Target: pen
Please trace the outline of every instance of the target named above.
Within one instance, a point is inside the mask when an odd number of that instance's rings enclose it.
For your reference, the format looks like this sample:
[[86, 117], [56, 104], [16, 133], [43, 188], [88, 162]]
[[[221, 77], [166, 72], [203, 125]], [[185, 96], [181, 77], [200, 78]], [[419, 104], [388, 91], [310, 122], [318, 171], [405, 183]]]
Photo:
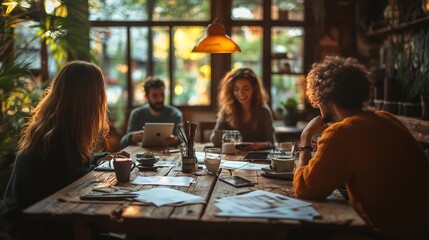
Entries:
[[138, 194], [84, 194], [86, 195], [81, 195], [80, 198], [82, 200], [119, 200], [129, 198], [134, 198], [138, 196]]

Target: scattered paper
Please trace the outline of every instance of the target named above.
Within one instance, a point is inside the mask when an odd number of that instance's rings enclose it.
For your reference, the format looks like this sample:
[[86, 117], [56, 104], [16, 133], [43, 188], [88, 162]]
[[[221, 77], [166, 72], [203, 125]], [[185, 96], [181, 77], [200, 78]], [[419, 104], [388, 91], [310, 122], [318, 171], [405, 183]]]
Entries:
[[[195, 153], [198, 163], [200, 163], [204, 164], [205, 152], [195, 152]], [[221, 158], [223, 158], [227, 155], [225, 154], [221, 154]]]
[[261, 164], [246, 162], [240, 161], [236, 161], [222, 160], [221, 166], [219, 167], [226, 169], [232, 169], [251, 170], [261, 170], [261, 168], [268, 168], [269, 166], [269, 164]]
[[191, 177], [177, 177], [159, 176], [155, 176], [145, 177], [139, 176], [132, 183], [134, 184], [149, 185], [153, 185], [174, 186], [183, 186], [188, 187], [193, 180], [193, 178]]
[[156, 163], [155, 162], [154, 166], [159, 167], [166, 167], [175, 166], [176, 164], [175, 162], [167, 161], [160, 161]]
[[137, 193], [138, 195], [134, 200], [145, 202], [153, 203], [154, 205], [159, 206], [166, 205], [174, 203], [190, 203], [204, 200], [203, 197], [183, 192], [178, 190], [162, 187], [154, 188], [147, 190], [138, 191], [132, 193]]
[[244, 166], [249, 164], [249, 162], [237, 161], [233, 161], [223, 160], [221, 164], [221, 167], [227, 169], [238, 169], [244, 167]]
[[215, 204], [220, 210], [217, 216], [242, 217], [253, 217], [276, 218], [283, 218], [303, 220], [311, 220], [320, 214], [313, 208], [312, 208], [310, 203], [293, 198], [265, 191], [258, 190], [246, 194], [218, 199]]

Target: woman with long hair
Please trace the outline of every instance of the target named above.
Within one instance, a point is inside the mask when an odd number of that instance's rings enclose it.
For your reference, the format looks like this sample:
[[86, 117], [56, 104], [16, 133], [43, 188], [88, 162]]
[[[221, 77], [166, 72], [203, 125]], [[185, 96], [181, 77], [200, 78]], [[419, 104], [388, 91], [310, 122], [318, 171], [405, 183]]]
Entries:
[[250, 68], [240, 68], [227, 73], [220, 83], [218, 96], [219, 104], [218, 119], [214, 130], [211, 136], [211, 140], [215, 145], [219, 145], [221, 138], [220, 130], [238, 130], [241, 134], [244, 142], [252, 142], [252, 144], [243, 150], [254, 150], [258, 149], [271, 148], [274, 143], [274, 132], [272, 114], [267, 104], [268, 100], [267, 94], [261, 82]]
[[103, 75], [99, 67], [91, 63], [80, 61], [74, 61], [65, 65], [53, 80], [44, 97], [39, 103], [24, 129], [19, 142], [14, 168], [4, 197], [3, 206], [0, 206], [1, 221], [10, 223], [8, 231], [14, 236], [17, 232], [28, 232], [21, 229], [28, 227], [23, 223], [20, 215], [23, 209], [48, 196], [66, 186], [90, 171], [90, 164], [92, 160], [92, 154], [102, 149], [105, 143], [109, 128], [107, 117], [107, 103]]

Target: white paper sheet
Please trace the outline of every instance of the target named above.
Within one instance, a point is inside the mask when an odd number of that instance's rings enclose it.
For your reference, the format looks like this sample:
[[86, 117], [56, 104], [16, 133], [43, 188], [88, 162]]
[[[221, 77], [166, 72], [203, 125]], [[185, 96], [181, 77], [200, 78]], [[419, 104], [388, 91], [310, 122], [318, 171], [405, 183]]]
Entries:
[[278, 194], [265, 191], [258, 190], [243, 195], [228, 197], [216, 200], [215, 204], [221, 211], [216, 215], [220, 216], [241, 217], [253, 217], [276, 218], [283, 218], [303, 220], [312, 220], [314, 216], [319, 216], [318, 212], [313, 208], [312, 208], [310, 203]]
[[183, 186], [188, 187], [193, 180], [193, 178], [191, 177], [177, 177], [157, 176], [145, 177], [139, 176], [132, 183], [134, 184], [149, 185], [153, 185], [174, 186]]
[[221, 166], [219, 167], [226, 169], [232, 169], [251, 170], [261, 170], [261, 168], [268, 168], [269, 166], [269, 164], [261, 164], [246, 162], [240, 161], [236, 161], [222, 160]]
[[[195, 152], [195, 153], [198, 163], [200, 163], [204, 164], [205, 152]], [[225, 154], [221, 154], [221, 158], [223, 158], [227, 155]]]
[[175, 166], [176, 164], [175, 162], [167, 161], [160, 161], [156, 163], [155, 162], [154, 166], [161, 167], [166, 167]]
[[[224, 210], [216, 214], [217, 216], [232, 217], [236, 217], [253, 218], [257, 217], [264, 218], [290, 219], [311, 221], [315, 217], [319, 216], [319, 214], [312, 206], [308, 206], [294, 209], [289, 209], [270, 211], [258, 213], [253, 213], [241, 212], [233, 210], [232, 211]], [[218, 207], [222, 207], [217, 204], [216, 205]]]
[[247, 212], [261, 212], [268, 211], [273, 209], [288, 208], [297, 208], [311, 205], [311, 203], [292, 198], [278, 194], [270, 192], [260, 190], [256, 190], [245, 194], [236, 196], [228, 197], [216, 200], [216, 202], [226, 202], [233, 205], [237, 208]]
[[175, 203], [180, 203], [202, 201], [204, 200], [203, 197], [183, 192], [178, 190], [162, 187], [153, 188], [148, 190], [133, 192], [139, 194], [134, 200], [153, 203], [154, 205], [159, 206]]

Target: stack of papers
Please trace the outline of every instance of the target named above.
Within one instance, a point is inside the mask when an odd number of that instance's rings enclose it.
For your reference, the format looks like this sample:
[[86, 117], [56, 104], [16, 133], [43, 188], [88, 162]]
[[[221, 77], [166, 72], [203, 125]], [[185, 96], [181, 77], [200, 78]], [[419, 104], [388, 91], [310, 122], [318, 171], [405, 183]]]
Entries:
[[153, 185], [174, 186], [178, 186], [189, 187], [192, 181], [193, 183], [194, 179], [195, 178], [189, 177], [177, 177], [157, 176], [145, 177], [139, 176], [132, 183], [134, 184], [149, 185]]
[[246, 194], [230, 197], [228, 197], [216, 200], [215, 205], [221, 210], [217, 214], [217, 216], [233, 217], [250, 217], [273, 218], [281, 218], [312, 221], [311, 220], [315, 217], [319, 216], [319, 214], [311, 205], [311, 203], [306, 202], [293, 198], [265, 191], [258, 190]]
[[167, 188], [160, 187], [158, 188], [154, 188], [147, 190], [132, 192], [139, 195], [133, 200], [144, 202], [152, 203], [157, 206], [160, 206], [175, 203], [185, 203], [200, 202], [204, 200], [202, 197], [186, 193], [178, 190]]

